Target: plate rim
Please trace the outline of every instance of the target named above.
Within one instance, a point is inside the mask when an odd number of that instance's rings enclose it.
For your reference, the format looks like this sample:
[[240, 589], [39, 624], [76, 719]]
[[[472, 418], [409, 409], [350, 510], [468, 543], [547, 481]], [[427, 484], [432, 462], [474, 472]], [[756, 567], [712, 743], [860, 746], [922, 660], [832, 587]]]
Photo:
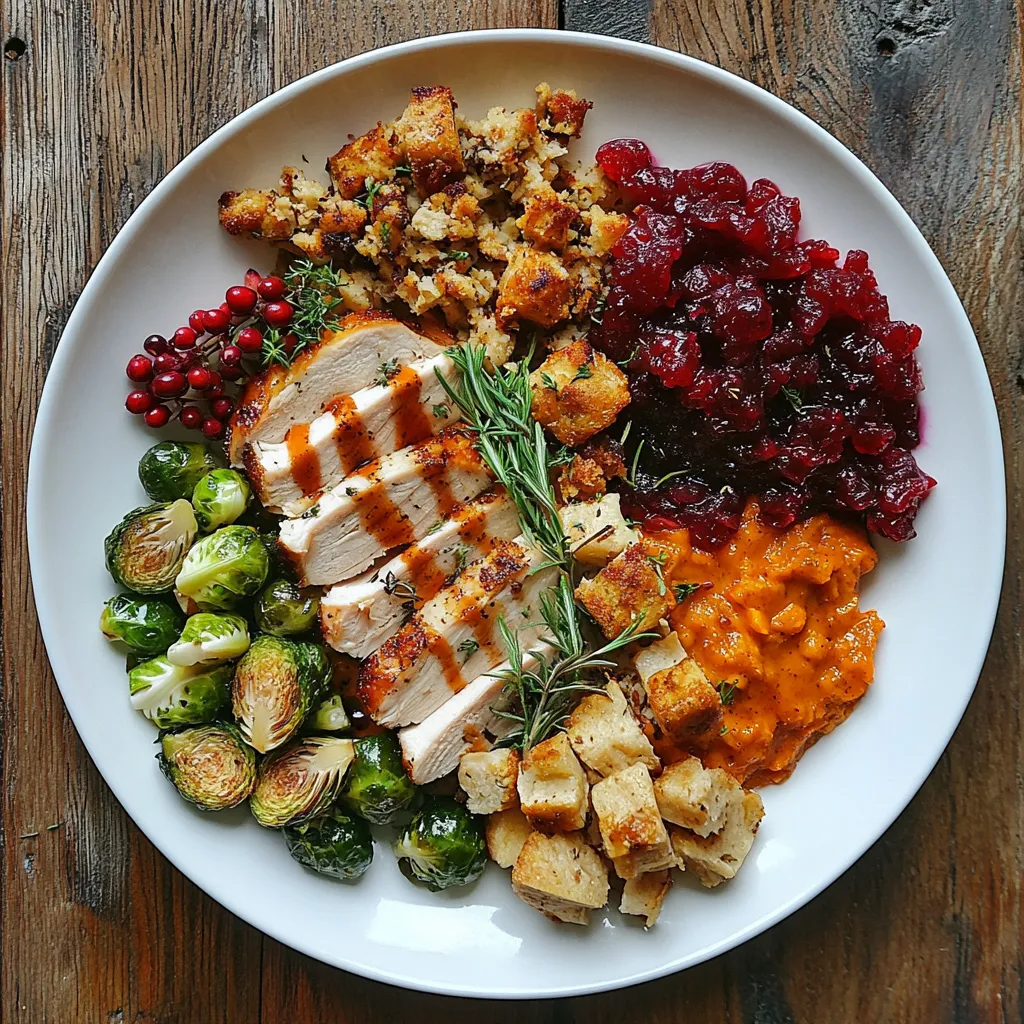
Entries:
[[360, 67], [389, 60], [414, 51], [487, 42], [534, 42], [555, 43], [642, 58], [702, 77], [766, 108], [805, 132], [863, 182], [902, 227], [924, 263], [955, 302], [958, 332], [976, 340], [971, 358], [992, 396], [983, 413], [1000, 469], [992, 494], [998, 537], [992, 584], [985, 595], [988, 640], [975, 658], [974, 681], [962, 700], [934, 758], [904, 787], [892, 815], [839, 858], [839, 866], [823, 881], [816, 881], [773, 910], [711, 947], [643, 970], [593, 983], [544, 986], [532, 991], [439, 984], [425, 978], [383, 970], [368, 963], [325, 961], [319, 952], [272, 925], [255, 924], [249, 910], [210, 892], [184, 865], [178, 847], [157, 840], [132, 809], [117, 779], [110, 779], [101, 771], [94, 752], [98, 739], [86, 740], [75, 723], [61, 675], [70, 681], [73, 673], [58, 653], [62, 668], [59, 674], [50, 649], [58, 651], [59, 620], [52, 602], [35, 587], [42, 532], [34, 526], [41, 504], [43, 439], [52, 435], [56, 413], [56, 382], [63, 374], [63, 363], [70, 358], [70, 348], [59, 343], [47, 372], [34, 423], [28, 468], [25, 511], [31, 581], [39, 626], [50, 667], [77, 734], [102, 778], [131, 820], [168, 861], [206, 895], [246, 923], [283, 944], [328, 965], [380, 982], [427, 993], [488, 999], [561, 998], [609, 991], [661, 978], [712, 959], [748, 941], [800, 909], [846, 873], [906, 810], [944, 753], [974, 693], [989, 650], [1001, 597], [1005, 560], [1007, 518], [1004, 451], [997, 407], [987, 368], [971, 322], [946, 271], [911, 216], [864, 162], [812, 118], [767, 90], [727, 70], [667, 48], [610, 36], [548, 28], [501, 28], [448, 33], [420, 37], [359, 53], [303, 76], [243, 109], [181, 158], [156, 185], [117, 232], [88, 279], [60, 337], [75, 331], [109, 272], [162, 197], [208, 153], [276, 107], [320, 83]]

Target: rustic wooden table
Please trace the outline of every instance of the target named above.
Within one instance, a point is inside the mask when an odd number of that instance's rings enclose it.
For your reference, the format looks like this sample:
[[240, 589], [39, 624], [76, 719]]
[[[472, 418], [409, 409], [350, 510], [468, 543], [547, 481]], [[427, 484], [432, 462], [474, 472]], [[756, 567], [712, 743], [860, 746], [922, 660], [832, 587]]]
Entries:
[[[246, 1024], [300, 1021], [491, 1020], [721, 1022], [1015, 1022], [1024, 1019], [1024, 726], [1022, 722], [1021, 450], [1024, 379], [1021, 375], [1021, 2], [1003, 0], [562, 0], [232, 0], [4, 0], [2, 79], [2, 319], [3, 685], [2, 694], [3, 849], [0, 1022]], [[686, 974], [621, 993], [523, 1007], [420, 996], [362, 980], [303, 958], [232, 917], [172, 869], [126, 818], [82, 749], [53, 682], [34, 619], [24, 533], [24, 481], [34, 413], [48, 363], [78, 294], [112, 236], [170, 167], [236, 112], [299, 76], [374, 46], [441, 31], [525, 25], [597, 31], [647, 40], [703, 58], [755, 81], [808, 113], [866, 160], [920, 224], [966, 304], [988, 364], [1004, 429], [1011, 515], [1004, 600], [984, 675], [961, 727], [917, 799], [865, 857], [816, 901], [756, 941]], [[951, 617], [971, 594], [950, 594]]]

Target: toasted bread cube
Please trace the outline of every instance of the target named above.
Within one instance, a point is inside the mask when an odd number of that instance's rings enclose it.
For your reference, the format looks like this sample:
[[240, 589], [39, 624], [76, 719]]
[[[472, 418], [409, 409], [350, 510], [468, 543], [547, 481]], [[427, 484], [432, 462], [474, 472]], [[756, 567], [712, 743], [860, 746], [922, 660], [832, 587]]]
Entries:
[[687, 656], [677, 634], [673, 631], [663, 638], [652, 643], [637, 653], [634, 658], [634, 663], [641, 682], [645, 684], [653, 675], [672, 668], [681, 663]]
[[588, 785], [583, 768], [571, 748], [566, 733], [559, 733], [529, 750], [521, 762], [517, 785], [521, 808], [533, 827], [542, 831], [574, 831], [582, 828], [585, 823], [588, 804]]
[[578, 833], [560, 834], [549, 836], [534, 832], [527, 839], [512, 869], [512, 889], [521, 899], [550, 918], [568, 923], [587, 925], [589, 910], [601, 908], [607, 903], [609, 887], [607, 869], [599, 854], [585, 843]]
[[642, 544], [638, 543], [628, 548], [591, 579], [582, 580], [574, 593], [598, 623], [608, 638], [616, 637], [635, 622], [637, 632], [643, 632], [656, 625], [676, 603], [670, 589], [665, 584]]
[[620, 496], [616, 494], [607, 494], [592, 502], [570, 504], [560, 509], [558, 514], [568, 541], [570, 550], [577, 562], [587, 567], [602, 567], [639, 539], [638, 534], [626, 522], [620, 510]]
[[459, 784], [467, 795], [466, 809], [475, 814], [489, 814], [508, 809], [517, 805], [518, 799], [516, 784], [518, 778], [519, 754], [513, 749], [494, 749], [486, 751], [471, 751], [463, 754], [459, 762], [458, 775]]
[[646, 872], [671, 867], [675, 860], [668, 834], [659, 812], [649, 770], [643, 763], [636, 763], [607, 777], [593, 787], [591, 799], [597, 817], [606, 854], [611, 858], [617, 874], [627, 879]]
[[454, 113], [455, 105], [451, 89], [443, 86], [417, 87], [412, 90], [410, 102], [396, 126], [399, 136], [399, 144], [403, 149], [411, 169], [413, 182], [421, 196], [425, 197], [439, 191], [459, 178], [465, 169]]
[[597, 255], [603, 255], [610, 252], [629, 226], [629, 219], [627, 215], [613, 212], [605, 212], [599, 205], [593, 205], [588, 212], [589, 228], [589, 240], [590, 246]]
[[554, 134], [579, 137], [583, 128], [585, 116], [593, 104], [585, 99], [580, 99], [574, 90], [552, 90], [547, 83], [542, 83], [536, 87], [537, 99], [537, 116], [543, 129]]
[[586, 766], [602, 776], [609, 776], [638, 762], [655, 771], [661, 765], [650, 743], [633, 714], [618, 684], [612, 680], [606, 687], [607, 695], [593, 694], [584, 697], [573, 711], [566, 723], [566, 735], [575, 753]]
[[625, 881], [619, 907], [621, 913], [645, 918], [645, 926], [650, 929], [656, 922], [663, 902], [672, 885], [671, 870], [664, 869], [645, 873]]
[[344, 146], [328, 160], [327, 169], [338, 193], [344, 199], [353, 200], [367, 189], [367, 179], [378, 182], [390, 179], [400, 161], [400, 153], [396, 143], [396, 136], [393, 128], [378, 122], [377, 126]]
[[229, 234], [238, 235], [245, 233], [257, 236], [261, 233], [264, 219], [276, 195], [271, 191], [246, 189], [240, 192], [226, 191], [220, 196], [218, 203], [220, 224]]
[[677, 859], [686, 869], [694, 872], [705, 887], [712, 887], [735, 876], [752, 846], [764, 813], [763, 802], [757, 793], [746, 791], [738, 787], [728, 791], [723, 825], [718, 832], [705, 837], [683, 829], [672, 828], [672, 846]]
[[486, 838], [488, 853], [492, 860], [505, 869], [512, 867], [519, 855], [527, 839], [534, 831], [531, 825], [518, 807], [512, 807], [506, 810], [491, 814], [488, 818], [486, 826]]
[[620, 451], [612, 442], [593, 441], [585, 445], [561, 471], [558, 483], [562, 500], [566, 502], [591, 500], [607, 492], [608, 481], [615, 477], [625, 477], [626, 467]]
[[549, 187], [525, 200], [523, 215], [515, 222], [524, 238], [538, 249], [562, 251], [569, 242], [569, 230], [577, 216], [576, 207], [560, 198], [553, 188]]
[[532, 415], [553, 433], [557, 439], [570, 446], [577, 446], [611, 425], [621, 410], [629, 404], [630, 398], [627, 378], [617, 365], [581, 339], [551, 354], [530, 376], [533, 397]]
[[513, 251], [499, 282], [499, 291], [496, 311], [499, 325], [503, 327], [525, 320], [543, 327], [551, 327], [569, 317], [572, 297], [572, 283], [568, 271], [556, 255], [521, 246]]
[[689, 657], [673, 667], [653, 674], [645, 682], [649, 706], [664, 731], [672, 738], [683, 741], [707, 735], [720, 729], [723, 715], [720, 695], [694, 660]]
[[735, 779], [722, 769], [705, 769], [697, 758], [689, 757], [666, 767], [654, 784], [655, 794], [660, 812], [664, 820], [690, 830], [705, 838], [723, 827], [729, 794], [740, 788]]

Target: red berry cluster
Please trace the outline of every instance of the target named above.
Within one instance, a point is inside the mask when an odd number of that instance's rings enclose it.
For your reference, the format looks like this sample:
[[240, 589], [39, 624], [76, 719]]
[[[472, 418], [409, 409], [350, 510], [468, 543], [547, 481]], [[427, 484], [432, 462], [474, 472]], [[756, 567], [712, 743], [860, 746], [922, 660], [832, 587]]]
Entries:
[[[288, 290], [285, 280], [276, 276], [262, 276], [252, 269], [246, 273], [245, 284], [228, 288], [219, 307], [192, 312], [186, 325], [177, 328], [169, 339], [154, 333], [142, 343], [146, 354], [135, 354], [127, 364], [126, 375], [137, 387], [126, 397], [125, 406], [130, 413], [142, 416], [147, 426], [157, 429], [177, 418], [187, 429], [198, 429], [211, 440], [221, 436], [234, 409], [234, 401], [225, 390], [227, 386], [241, 384], [250, 374], [243, 362], [246, 357], [258, 357], [263, 348], [265, 329], [286, 329], [295, 311], [286, 298]], [[291, 334], [282, 339], [286, 350], [296, 342]]]

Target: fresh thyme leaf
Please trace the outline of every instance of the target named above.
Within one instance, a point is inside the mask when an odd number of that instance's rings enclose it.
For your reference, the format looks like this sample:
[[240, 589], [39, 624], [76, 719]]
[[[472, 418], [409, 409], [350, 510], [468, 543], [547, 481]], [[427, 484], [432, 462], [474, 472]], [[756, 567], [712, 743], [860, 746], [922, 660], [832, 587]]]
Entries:
[[592, 324], [600, 326], [603, 320], [603, 314], [607, 304], [607, 297], [601, 297], [595, 304], [590, 317]]
[[682, 583], [677, 583], [673, 588], [676, 599], [680, 603], [686, 599], [694, 593], [702, 588], [702, 584]]
[[375, 180], [370, 178], [365, 178], [365, 191], [356, 197], [354, 201], [369, 211], [372, 211], [373, 202], [376, 195], [385, 182]]
[[468, 563], [469, 550], [468, 546], [464, 544], [459, 544], [456, 550], [455, 569], [456, 573], [460, 572], [465, 568]]
[[577, 371], [570, 384], [577, 380], [588, 379], [592, 377], [592, 370], [590, 366], [586, 364], [582, 364], [577, 370]]
[[472, 638], [468, 638], [460, 643], [457, 648], [459, 652], [470, 656], [479, 650], [480, 646], [479, 642]]
[[399, 370], [398, 359], [390, 359], [380, 364], [377, 375], [374, 379], [374, 383], [380, 386], [386, 386], [390, 380]]
[[441, 258], [442, 262], [454, 262], [464, 260], [471, 259], [471, 253], [463, 250], [456, 250], [443, 254]]
[[426, 535], [431, 535], [437, 532], [441, 529], [444, 524], [443, 520], [435, 520], [429, 527], [426, 532]]
[[803, 404], [803, 400], [799, 392], [795, 389], [784, 385], [779, 391], [797, 413], [802, 410]]
[[387, 571], [383, 582], [385, 593], [389, 595], [396, 595], [407, 598], [415, 598], [417, 594], [415, 587], [408, 581], [398, 579], [392, 571]]
[[380, 236], [381, 240], [385, 246], [390, 246], [391, 234], [390, 224], [384, 222], [380, 228]]
[[632, 420], [627, 421], [624, 429], [619, 441], [620, 445], [624, 445], [629, 435], [632, 425]]
[[716, 684], [716, 689], [720, 697], [722, 706], [727, 706], [734, 703], [736, 691], [738, 686], [738, 681], [727, 682], [723, 680]]
[[667, 559], [667, 552], [661, 551], [655, 554], [648, 554], [648, 560], [654, 570], [658, 580], [658, 584], [659, 596], [664, 596], [666, 592], [666, 585], [664, 577], [664, 569]]
[[720, 735], [724, 736], [725, 735], [729, 732], [729, 727], [724, 725], [723, 725], [720, 731]]
[[554, 378], [546, 371], [541, 373], [541, 379], [545, 388], [556, 393], [558, 392], [558, 385]]
[[412, 172], [411, 167], [403, 165], [395, 168], [394, 172], [396, 176], [400, 175], [405, 176], [411, 176]]
[[616, 363], [616, 365], [622, 369], [627, 369], [636, 357], [640, 348], [640, 344], [638, 343], [626, 358]]
[[450, 410], [447, 404], [441, 403], [443, 404], [436, 404], [432, 406], [432, 413], [435, 419], [447, 419], [450, 414]]
[[319, 504], [315, 504], [300, 514], [300, 518], [303, 519], [315, 518], [319, 515], [320, 509]]

